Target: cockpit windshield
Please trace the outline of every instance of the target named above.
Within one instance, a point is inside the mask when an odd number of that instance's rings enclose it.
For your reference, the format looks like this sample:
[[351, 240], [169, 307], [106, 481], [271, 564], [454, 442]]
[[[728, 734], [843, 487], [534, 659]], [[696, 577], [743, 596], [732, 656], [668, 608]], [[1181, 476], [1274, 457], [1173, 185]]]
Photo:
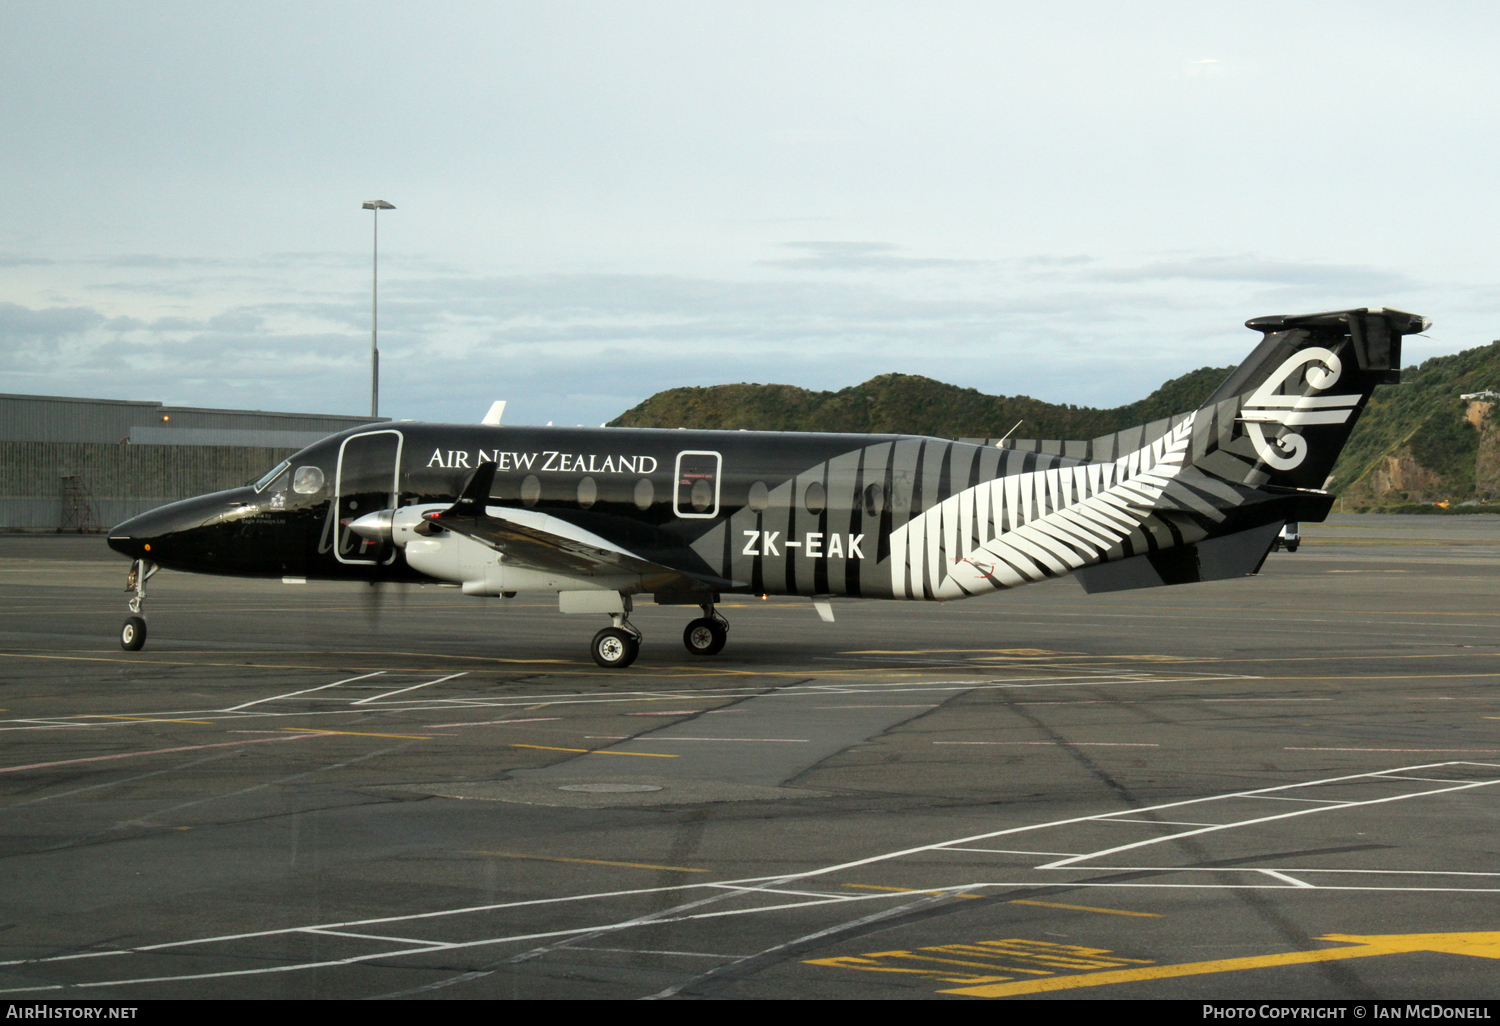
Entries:
[[276, 480], [278, 476], [285, 472], [290, 465], [290, 459], [286, 459], [279, 463], [253, 484], [254, 490], [259, 493]]

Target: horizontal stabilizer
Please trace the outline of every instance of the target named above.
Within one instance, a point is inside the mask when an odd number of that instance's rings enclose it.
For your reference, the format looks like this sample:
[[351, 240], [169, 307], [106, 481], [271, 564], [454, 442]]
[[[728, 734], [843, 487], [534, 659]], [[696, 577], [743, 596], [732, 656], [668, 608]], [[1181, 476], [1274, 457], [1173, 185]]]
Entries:
[[1234, 578], [1253, 575], [1258, 572], [1285, 521], [1277, 520], [1272, 523], [1188, 545], [1171, 548], [1083, 568], [1075, 572], [1086, 592], [1092, 594]]

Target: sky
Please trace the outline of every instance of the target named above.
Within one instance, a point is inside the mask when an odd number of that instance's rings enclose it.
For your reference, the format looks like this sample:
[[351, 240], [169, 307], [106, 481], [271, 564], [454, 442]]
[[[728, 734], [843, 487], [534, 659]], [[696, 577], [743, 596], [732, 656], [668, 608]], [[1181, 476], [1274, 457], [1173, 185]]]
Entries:
[[363, 200], [394, 203], [379, 219], [382, 416], [476, 422], [496, 398], [508, 400], [507, 423], [601, 424], [663, 388], [751, 381], [836, 390], [887, 372], [915, 373], [991, 393], [1107, 407], [1139, 399], [1170, 376], [1240, 361], [1258, 337], [1241, 326], [1250, 316], [1387, 305], [1431, 317], [1430, 333], [1405, 340], [1408, 365], [1500, 337], [1497, 158], [1500, 6], [1478, 3], [783, 2], [195, 3], [54, 2], [0, 4], [0, 186], [0, 392], [157, 400], [179, 405], [355, 414], [369, 412], [372, 217]]

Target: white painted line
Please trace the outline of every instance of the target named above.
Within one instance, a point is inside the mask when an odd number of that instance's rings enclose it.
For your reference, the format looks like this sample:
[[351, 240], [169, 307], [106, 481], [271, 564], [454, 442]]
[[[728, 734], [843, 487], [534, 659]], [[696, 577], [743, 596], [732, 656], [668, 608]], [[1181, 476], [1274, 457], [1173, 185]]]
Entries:
[[1384, 779], [1403, 780], [1408, 780], [1424, 782], [1453, 783], [1472, 783], [1472, 780], [1462, 780], [1446, 778], [1438, 778], [1424, 777], [1390, 774], [1377, 774]]
[[1341, 806], [1353, 803], [1339, 800], [1329, 800], [1300, 798], [1275, 795], [1247, 794], [1238, 797], [1243, 797], [1264, 800], [1290, 801], [1320, 804], [1334, 806]]
[[462, 676], [467, 675], [467, 671], [456, 673], [430, 681], [363, 699], [350, 703], [353, 706], [365, 705], [379, 700], [447, 681]]
[[1364, 752], [1393, 753], [1459, 753], [1492, 754], [1500, 753], [1500, 749], [1423, 749], [1401, 748], [1352, 748], [1330, 747], [1288, 747], [1283, 750], [1308, 751]]
[[813, 898], [837, 900], [862, 897], [858, 895], [840, 894], [833, 894], [822, 892], [810, 892], [780, 888], [741, 885], [730, 883], [712, 883], [704, 885], [718, 889], [726, 889], [748, 893], [780, 894], [808, 898]]
[[341, 931], [328, 929], [313, 928], [302, 928], [297, 932], [330, 936], [336, 936], [400, 944], [426, 945], [436, 947], [446, 947], [449, 942], [434, 941]]
[[499, 725], [517, 723], [528, 723], [560, 720], [560, 717], [545, 717], [539, 718], [505, 719], [487, 721], [446, 723], [429, 725], [428, 729], [447, 727], [459, 727], [485, 725]]
[[1129, 819], [1106, 816], [1097, 818], [1099, 822], [1123, 823], [1153, 825], [1176, 825], [1200, 827], [1205, 826], [1213, 826], [1217, 825], [1199, 822], [1155, 820]]
[[1049, 852], [1022, 850], [993, 849], [981, 848], [944, 846], [934, 850], [943, 851], [968, 851], [973, 852], [1030, 855], [1053, 857], [1066, 857], [1081, 854], [1079, 853]]
[[[848, 895], [773, 905], [682, 915], [686, 910], [715, 902], [746, 897], [755, 890], [775, 891], [793, 883], [928, 852], [963, 849], [960, 845], [1009, 835], [1097, 821], [1105, 817], [1095, 815], [1019, 826], [908, 848], [800, 872], [766, 877], [568, 896], [446, 910], [345, 923], [323, 924], [322, 929], [365, 926], [388, 922], [405, 922], [536, 905], [555, 905], [650, 893], [712, 891], [710, 895], [670, 909], [590, 928], [496, 937], [461, 943], [420, 942], [425, 946], [409, 951], [387, 951], [338, 960], [284, 965], [226, 972], [114, 981], [113, 985], [286, 972], [352, 964], [378, 958], [551, 938], [597, 936], [635, 927], [818, 906], [855, 900], [910, 899], [908, 892]], [[1354, 806], [1377, 805], [1413, 797], [1429, 797], [1485, 786], [1499, 781], [1478, 781], [1456, 786], [1356, 802], [1322, 803], [1284, 815], [1254, 818], [1154, 840], [1166, 840], [1216, 829], [1229, 829]], [[1134, 815], [1242, 797], [1278, 797], [1275, 792], [1378, 778], [1382, 773], [1359, 773], [1239, 792], [1233, 792], [1121, 811], [1120, 815]], [[305, 931], [309, 926], [162, 943], [124, 950], [83, 952], [46, 958], [5, 961], [1, 965], [34, 964], [198, 946], [224, 941]], [[1226, 890], [1289, 889], [1284, 882], [1256, 884], [1102, 881], [1069, 881], [1069, 887]], [[1405, 887], [1344, 885], [1318, 886], [1299, 881], [1299, 888], [1369, 893], [1500, 893], [1500, 887]], [[946, 893], [980, 888], [1037, 887], [1038, 880], [1033, 878], [1010, 882], [974, 882], [941, 889]], [[1036, 869], [1065, 869], [1082, 860], [1099, 858], [1112, 852], [1143, 846], [1135, 844], [1084, 855], [1070, 855]], [[1434, 769], [1444, 766], [1469, 765], [1500, 769], [1495, 763], [1455, 762], [1393, 767], [1385, 773]], [[551, 947], [536, 948], [515, 957], [526, 959], [568, 944], [561, 940]], [[1185, 872], [1178, 867], [1146, 867], [1151, 872], [1166, 874]], [[1191, 867], [1201, 872], [1240, 872], [1222, 867]], [[64, 984], [22, 988], [26, 991], [60, 990]], [[108, 982], [70, 984], [75, 987], [111, 986]], [[1079, 866], [1071, 871], [1097, 871], [1103, 867]], [[806, 892], [792, 891], [796, 896], [806, 896]], [[1049, 857], [1060, 853], [1036, 853]], [[1403, 871], [1416, 876], [1421, 871]], [[830, 929], [844, 929], [848, 923]]]
[[[1101, 858], [1119, 852], [1152, 845], [1166, 841], [1228, 829], [1288, 819], [1331, 810], [1321, 808], [1297, 810], [1281, 814], [1204, 827], [1158, 838], [1153, 838], [1105, 849], [1087, 856], [1076, 857], [1037, 867], [1041, 869], [1063, 868], [1073, 863]], [[1492, 783], [1488, 780], [1464, 785], [1378, 798], [1348, 803], [1340, 808], [1360, 807], [1465, 790]]]
[[706, 953], [634, 949], [582, 947], [569, 944], [564, 946], [563, 950], [615, 953], [640, 954], [687, 957], [709, 958], [727, 961], [737, 960], [750, 956]]
[[1256, 871], [1271, 877], [1282, 881], [1299, 888], [1313, 888], [1313, 885], [1281, 872], [1269, 869], [1259, 869]]
[[270, 702], [315, 692], [375, 676], [381, 675], [387, 671], [377, 671], [370, 673], [353, 677], [317, 687], [274, 696], [245, 703], [234, 707], [212, 711], [229, 712], [235, 712], [268, 702]]

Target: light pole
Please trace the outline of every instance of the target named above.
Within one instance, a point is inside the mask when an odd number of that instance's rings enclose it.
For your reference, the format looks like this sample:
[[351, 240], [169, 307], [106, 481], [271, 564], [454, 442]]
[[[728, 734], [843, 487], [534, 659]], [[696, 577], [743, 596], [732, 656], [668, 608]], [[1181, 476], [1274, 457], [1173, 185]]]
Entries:
[[380, 210], [394, 210], [394, 206], [383, 200], [373, 200], [362, 203], [362, 208], [373, 211], [372, 270], [372, 337], [371, 348], [372, 370], [371, 395], [371, 417], [378, 417], [379, 374], [379, 360], [377, 340], [378, 258], [378, 214]]

